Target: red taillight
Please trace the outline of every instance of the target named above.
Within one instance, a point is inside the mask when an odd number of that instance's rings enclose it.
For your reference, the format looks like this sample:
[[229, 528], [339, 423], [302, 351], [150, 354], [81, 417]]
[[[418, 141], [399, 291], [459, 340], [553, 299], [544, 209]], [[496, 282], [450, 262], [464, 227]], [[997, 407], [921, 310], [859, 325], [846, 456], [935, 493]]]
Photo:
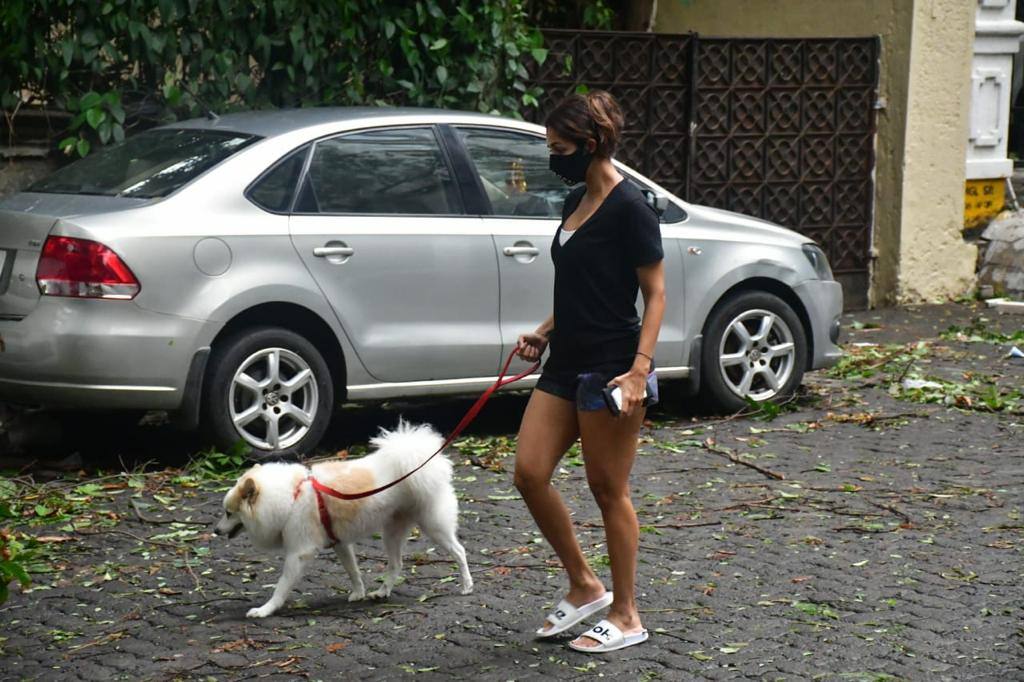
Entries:
[[130, 299], [139, 293], [140, 285], [132, 272], [116, 253], [102, 244], [88, 240], [67, 237], [49, 236], [44, 244], [37, 268], [36, 279], [42, 295], [113, 299]]

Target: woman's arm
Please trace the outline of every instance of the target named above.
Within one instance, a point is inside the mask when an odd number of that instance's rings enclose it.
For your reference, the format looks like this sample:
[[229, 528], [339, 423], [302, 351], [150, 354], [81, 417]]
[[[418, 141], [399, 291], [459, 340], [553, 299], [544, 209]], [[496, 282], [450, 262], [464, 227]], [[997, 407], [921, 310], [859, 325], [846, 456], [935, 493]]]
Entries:
[[649, 265], [637, 268], [637, 273], [645, 307], [641, 325], [641, 330], [637, 353], [632, 369], [643, 373], [645, 379], [651, 368], [651, 362], [650, 358], [654, 358], [656, 344], [664, 314], [665, 306], [664, 261], [660, 260]]
[[549, 338], [550, 334], [554, 327], [554, 317], [552, 313], [546, 320], [540, 324], [534, 332]]
[[529, 361], [538, 361], [548, 344], [550, 334], [554, 327], [554, 317], [552, 313], [545, 321], [540, 324], [534, 332], [520, 335], [518, 341], [518, 346], [519, 350], [518, 354], [521, 359]]
[[664, 260], [660, 260], [637, 268], [638, 279], [644, 302], [644, 310], [637, 352], [631, 368], [627, 373], [613, 379], [610, 383], [620, 386], [622, 393], [622, 414], [628, 416], [642, 401], [647, 376], [651, 369], [656, 344], [665, 309]]

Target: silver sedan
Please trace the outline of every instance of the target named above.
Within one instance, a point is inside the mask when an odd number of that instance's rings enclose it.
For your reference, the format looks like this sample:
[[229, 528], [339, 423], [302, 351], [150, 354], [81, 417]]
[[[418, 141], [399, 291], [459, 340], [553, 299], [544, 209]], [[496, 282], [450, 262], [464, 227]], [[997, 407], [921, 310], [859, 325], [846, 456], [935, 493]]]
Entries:
[[[185, 426], [205, 426], [222, 445], [243, 440], [258, 456], [298, 454], [316, 446], [339, 402], [478, 392], [490, 384], [520, 333], [533, 329], [551, 311], [553, 274], [549, 251], [567, 189], [549, 169], [543, 128], [516, 120], [470, 113], [420, 109], [324, 108], [235, 114], [183, 122], [144, 132], [63, 168], [0, 204], [0, 400], [12, 403], [86, 409], [168, 410]], [[768, 222], [684, 202], [633, 170], [618, 166], [661, 212], [668, 303], [656, 353], [659, 377], [679, 379], [728, 410], [792, 393], [806, 371], [836, 363], [842, 293], [820, 248], [799, 234]]]

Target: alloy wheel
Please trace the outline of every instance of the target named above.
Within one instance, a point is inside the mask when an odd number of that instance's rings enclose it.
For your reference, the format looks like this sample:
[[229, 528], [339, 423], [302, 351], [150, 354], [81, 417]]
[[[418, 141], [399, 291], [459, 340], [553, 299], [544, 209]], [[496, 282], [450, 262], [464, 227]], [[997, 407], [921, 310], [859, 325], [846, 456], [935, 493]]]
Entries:
[[316, 379], [309, 365], [301, 356], [286, 348], [264, 348], [252, 354], [242, 362], [232, 379], [228, 397], [230, 418], [238, 434], [253, 447], [263, 450], [278, 450], [290, 448], [304, 437], [313, 423], [318, 409], [318, 392]]
[[727, 325], [720, 341], [719, 354], [719, 365], [722, 377], [731, 391], [740, 397], [763, 401], [771, 399], [785, 386], [793, 372], [795, 359], [795, 346], [792, 332], [786, 322], [778, 314], [762, 309], [753, 309], [739, 314]]

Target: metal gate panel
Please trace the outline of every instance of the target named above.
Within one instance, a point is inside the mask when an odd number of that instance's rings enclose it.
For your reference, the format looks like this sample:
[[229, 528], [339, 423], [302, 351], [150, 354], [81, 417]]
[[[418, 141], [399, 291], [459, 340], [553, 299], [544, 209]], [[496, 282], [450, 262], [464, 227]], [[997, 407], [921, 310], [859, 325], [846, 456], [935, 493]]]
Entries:
[[874, 193], [873, 183], [879, 43], [877, 38], [793, 39], [703, 38], [693, 34], [544, 30], [549, 56], [543, 65], [530, 64], [531, 81], [544, 89], [538, 108], [523, 110], [524, 117], [540, 123], [561, 98], [582, 88], [608, 89], [623, 106], [627, 126], [617, 157], [689, 201], [761, 217], [799, 231], [822, 244], [837, 275], [858, 303], [867, 289]]
[[528, 120], [540, 123], [562, 98], [583, 88], [607, 90], [615, 96], [623, 110], [626, 124], [616, 157], [682, 197], [686, 194], [688, 159], [694, 36], [628, 32], [569, 31], [552, 29], [543, 31], [549, 54], [543, 65], [530, 64], [532, 83], [541, 86], [544, 93], [537, 108], [522, 112]]
[[836, 274], [868, 274], [873, 198], [875, 108], [878, 73], [878, 39], [699, 39], [697, 46], [694, 119], [688, 200], [760, 217], [800, 231], [824, 245]]

